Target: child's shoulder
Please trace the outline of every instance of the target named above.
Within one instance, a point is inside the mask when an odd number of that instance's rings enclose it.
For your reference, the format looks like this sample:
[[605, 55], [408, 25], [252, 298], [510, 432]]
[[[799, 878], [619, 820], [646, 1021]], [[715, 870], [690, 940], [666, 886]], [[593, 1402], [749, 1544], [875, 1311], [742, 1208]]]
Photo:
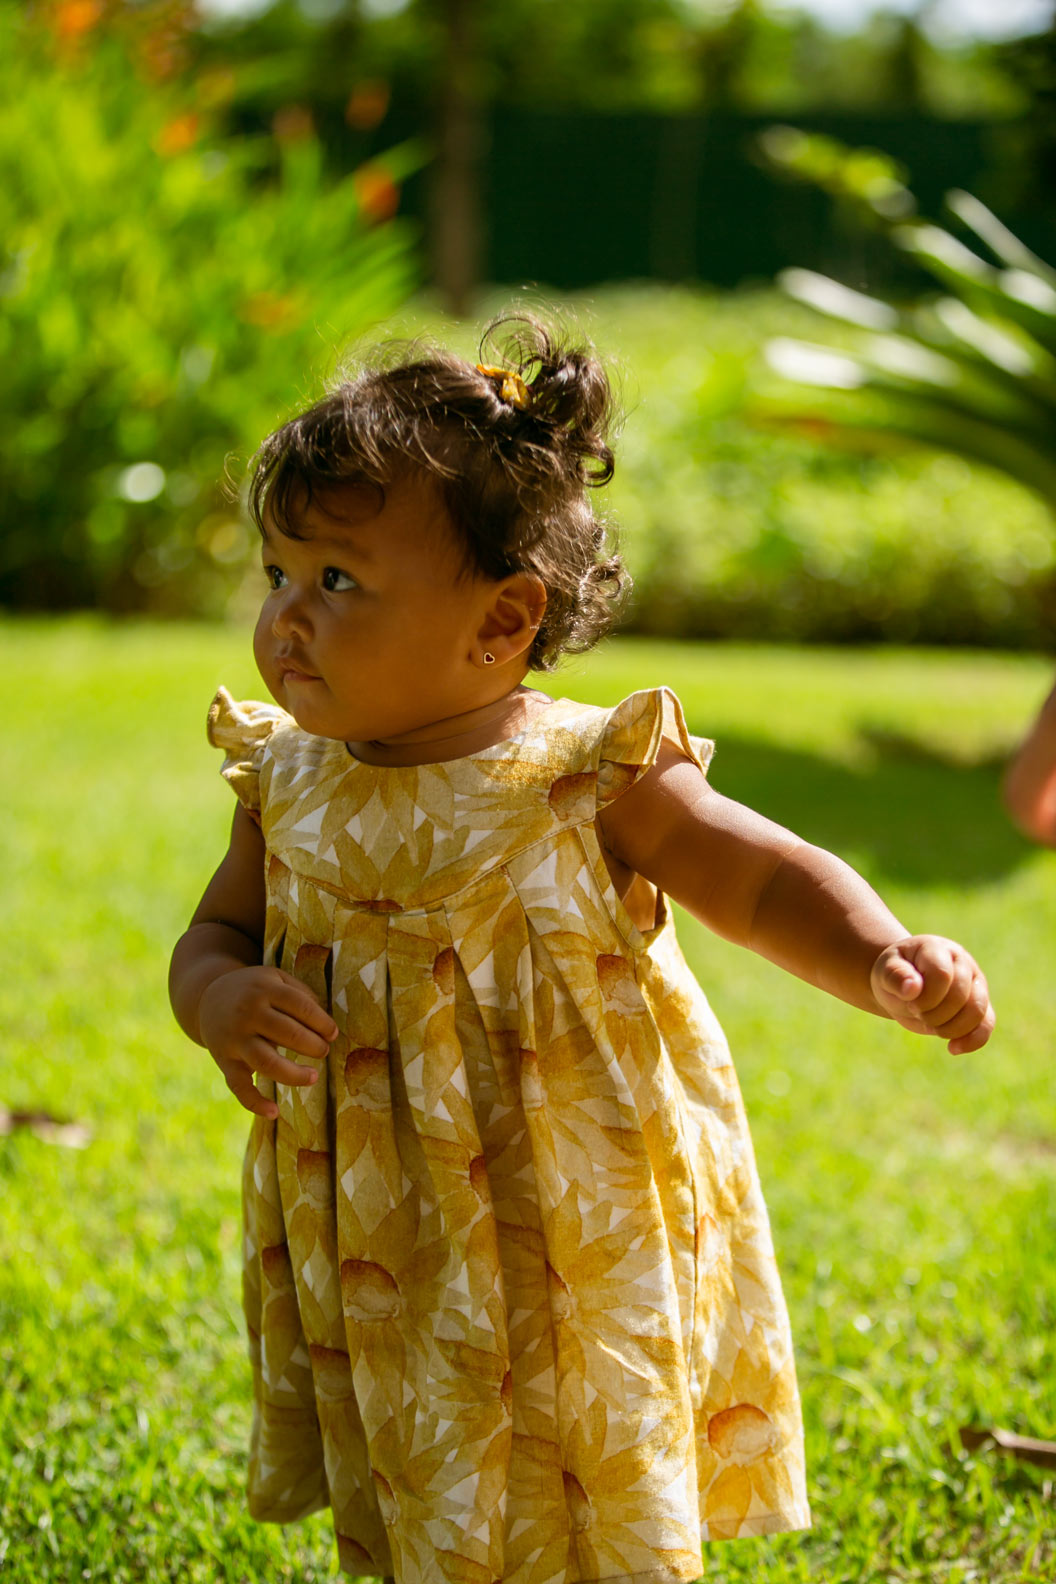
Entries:
[[598, 805], [618, 795], [654, 764], [665, 739], [705, 770], [713, 754], [713, 742], [690, 733], [680, 701], [671, 689], [660, 686], [636, 691], [613, 705], [599, 706], [566, 699], [556, 701], [559, 707], [549, 736], [566, 738], [570, 770], [598, 774]]
[[578, 715], [580, 726], [597, 738], [603, 757], [616, 762], [640, 762], [643, 753], [653, 760], [663, 739], [670, 738], [696, 757], [695, 745], [706, 744], [710, 751], [710, 741], [696, 736], [689, 731], [682, 705], [676, 694], [667, 686], [662, 685], [635, 691], [612, 705], [599, 706], [562, 698], [559, 703]]

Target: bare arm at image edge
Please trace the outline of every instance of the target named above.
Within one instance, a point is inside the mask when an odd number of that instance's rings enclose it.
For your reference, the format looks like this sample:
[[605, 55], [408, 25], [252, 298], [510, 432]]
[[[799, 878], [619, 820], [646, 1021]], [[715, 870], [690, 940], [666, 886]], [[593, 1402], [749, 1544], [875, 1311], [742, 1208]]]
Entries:
[[1031, 839], [1045, 845], [1056, 846], [1056, 686], [1047, 698], [1027, 736], [1009, 765], [1003, 784], [1003, 799], [1013, 822]]

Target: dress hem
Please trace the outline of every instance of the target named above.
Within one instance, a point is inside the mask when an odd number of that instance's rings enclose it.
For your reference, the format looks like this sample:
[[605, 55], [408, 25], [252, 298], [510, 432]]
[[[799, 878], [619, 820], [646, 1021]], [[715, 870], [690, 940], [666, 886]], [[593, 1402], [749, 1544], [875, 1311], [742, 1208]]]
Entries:
[[757, 1538], [771, 1534], [799, 1532], [812, 1528], [812, 1515], [808, 1505], [787, 1510], [754, 1515], [741, 1521], [737, 1526], [737, 1532], [734, 1536], [710, 1533], [708, 1524], [702, 1525], [702, 1540], [704, 1544], [714, 1544], [721, 1541]]

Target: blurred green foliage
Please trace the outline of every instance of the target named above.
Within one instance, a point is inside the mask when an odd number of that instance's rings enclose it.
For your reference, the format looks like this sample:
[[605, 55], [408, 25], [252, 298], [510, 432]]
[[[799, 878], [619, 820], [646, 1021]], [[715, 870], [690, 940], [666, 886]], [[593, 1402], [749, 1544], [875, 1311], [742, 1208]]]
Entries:
[[217, 139], [211, 127], [233, 85], [223, 72], [189, 77], [180, 71], [181, 28], [171, 9], [152, 4], [116, 17], [92, 0], [71, 0], [30, 10], [4, 0], [0, 14], [0, 604], [219, 611], [249, 547], [246, 522], [222, 486], [227, 458], [244, 459], [345, 341], [394, 310], [414, 281], [413, 237], [391, 218], [398, 181], [420, 156], [407, 146], [338, 181], [327, 175], [310, 122], [292, 112], [269, 139]]
[[[499, 5], [477, 0], [468, 10], [476, 57], [475, 90], [482, 104], [563, 110], [683, 114], [721, 109], [788, 115], [809, 109], [922, 110], [945, 116], [1014, 116], [1026, 110], [1033, 86], [1002, 51], [980, 41], [932, 37], [916, 19], [878, 8], [853, 31], [829, 29], [816, 17], [795, 8], [773, 8], [752, 0], [702, 5], [696, 0], [508, 0]], [[195, 44], [202, 60], [238, 60], [253, 68], [241, 78], [238, 104], [264, 115], [279, 95], [342, 113], [350, 95], [348, 64], [361, 84], [382, 80], [398, 99], [430, 103], [444, 55], [444, 7], [436, 0], [391, 0], [367, 6], [359, 0], [277, 0], [257, 14], [214, 21]]]
[[[315, 397], [349, 343], [373, 334], [380, 318], [397, 334], [426, 330], [473, 354], [480, 325], [505, 299], [482, 301], [472, 324], [447, 321], [421, 302], [399, 310], [415, 278], [415, 240], [406, 223], [392, 219], [401, 180], [425, 154], [405, 144], [338, 178], [322, 153], [312, 110], [291, 97], [251, 134], [236, 131], [231, 109], [260, 65], [200, 55], [201, 41], [162, 0], [131, 8], [109, 0], [56, 0], [33, 11], [0, 2], [0, 604], [221, 613], [252, 599], [255, 540], [224, 474], [238, 484], [256, 444], [289, 410]], [[878, 431], [869, 446], [818, 447], [840, 427], [827, 417], [776, 426], [748, 412], [766, 340], [801, 333], [840, 349], [847, 332], [767, 290], [730, 293], [642, 286], [608, 288], [567, 301], [603, 354], [621, 356], [628, 413], [610, 502], [636, 583], [628, 625], [652, 634], [1044, 645], [1056, 634], [1056, 569], [1050, 517], [1037, 498], [991, 469], [921, 448], [904, 453]], [[344, 69], [360, 124], [384, 130], [385, 87]], [[884, 185], [886, 166], [865, 160], [857, 177]]]
[[[792, 298], [845, 327], [839, 348], [782, 336], [768, 344], [769, 364], [788, 385], [762, 409], [776, 422], [798, 427], [811, 422], [820, 436], [847, 445], [879, 435], [897, 442], [923, 443], [990, 465], [1037, 492], [1050, 508], [1056, 506], [1056, 271], [1030, 251], [976, 197], [958, 190], [947, 194], [946, 206], [971, 246], [952, 231], [923, 219], [898, 167], [879, 153], [845, 148], [833, 140], [789, 128], [775, 128], [764, 138], [764, 150], [778, 170], [818, 185], [877, 229], [919, 267], [929, 284], [909, 300], [895, 304], [851, 289], [814, 271], [786, 270], [781, 281]], [[1052, 618], [1052, 586], [1046, 592]]]

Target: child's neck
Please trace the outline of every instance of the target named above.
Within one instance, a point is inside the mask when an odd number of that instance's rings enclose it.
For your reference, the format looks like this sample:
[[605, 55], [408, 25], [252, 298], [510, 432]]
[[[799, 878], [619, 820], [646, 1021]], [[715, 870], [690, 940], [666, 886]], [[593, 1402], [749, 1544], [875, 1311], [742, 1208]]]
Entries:
[[415, 766], [455, 760], [476, 753], [519, 734], [536, 714], [552, 702], [548, 696], [522, 684], [500, 698], [469, 711], [412, 730], [390, 739], [347, 743], [348, 750], [358, 761], [378, 766]]

